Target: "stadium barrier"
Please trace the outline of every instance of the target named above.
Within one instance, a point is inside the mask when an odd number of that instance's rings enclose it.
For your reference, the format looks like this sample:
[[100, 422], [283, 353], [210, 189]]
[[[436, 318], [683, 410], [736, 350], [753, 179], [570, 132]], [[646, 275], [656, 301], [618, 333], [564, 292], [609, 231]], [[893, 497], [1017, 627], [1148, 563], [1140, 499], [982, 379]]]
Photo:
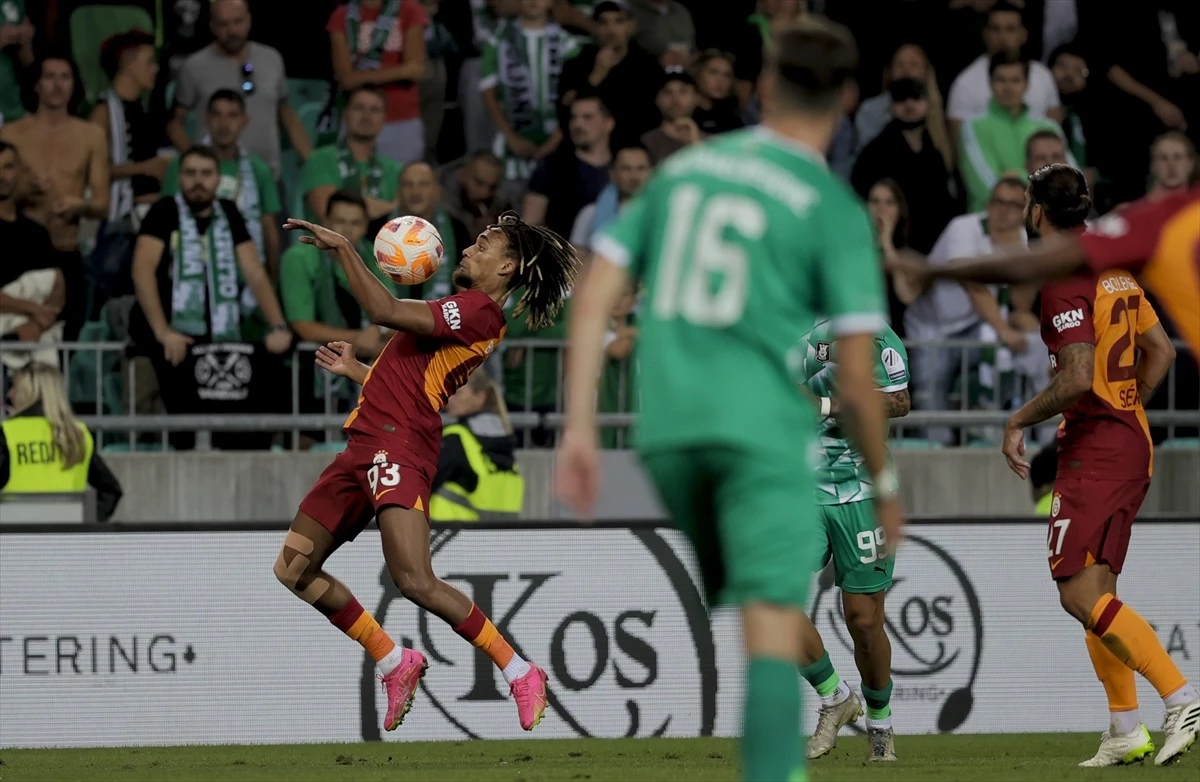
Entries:
[[[487, 659], [440, 622], [401, 599], [384, 570], [377, 531], [368, 529], [329, 564], [396, 640], [425, 652], [431, 663], [413, 711], [399, 731], [380, 735], [382, 700], [371, 663], [358, 647], [277, 583], [271, 571], [285, 528], [275, 523], [254, 529], [214, 524], [200, 528], [75, 525], [0, 528], [0, 746], [80, 746], [513, 738], [523, 735], [498, 673]], [[734, 735], [740, 724], [743, 666], [737, 617], [725, 609], [706, 615], [692, 552], [681, 534], [656, 522], [578, 526], [562, 522], [495, 526], [435, 525], [432, 547], [435, 570], [471, 596], [524, 655], [544, 665], [550, 676], [550, 707], [536, 737]], [[1080, 627], [1062, 611], [1047, 570], [1044, 522], [998, 518], [980, 521], [915, 521], [899, 553], [886, 619], [894, 656], [894, 720], [899, 733], [1101, 731], [1108, 721], [1105, 697], [1089, 662]], [[1139, 521], [1122, 581], [1122, 597], [1148, 619], [1187, 676], [1200, 681], [1200, 519]], [[840, 671], [853, 685], [859, 683], [828, 572], [814, 579], [811, 612]], [[1145, 720], [1159, 720], [1157, 695], [1139, 679]], [[805, 721], [812, 728], [816, 699], [805, 689]]]

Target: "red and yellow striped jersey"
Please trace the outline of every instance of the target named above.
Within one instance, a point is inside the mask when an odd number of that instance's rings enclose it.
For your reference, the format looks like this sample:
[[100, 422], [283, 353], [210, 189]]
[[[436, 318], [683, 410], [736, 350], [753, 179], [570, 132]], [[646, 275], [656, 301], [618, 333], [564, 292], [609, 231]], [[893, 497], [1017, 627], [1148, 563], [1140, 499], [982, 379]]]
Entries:
[[1148, 476], [1152, 470], [1152, 447], [1147, 419], [1137, 389], [1135, 338], [1160, 322], [1136, 280], [1127, 271], [1113, 270], [1094, 276], [1087, 270], [1069, 279], [1046, 283], [1042, 289], [1041, 331], [1056, 373], [1060, 368], [1060, 352], [1070, 344], [1083, 343], [1094, 345], [1092, 388], [1067, 410], [1058, 437], [1060, 476], [1105, 479], [1134, 479]]
[[1102, 218], [1089, 232], [1078, 237], [1092, 270], [1097, 273], [1119, 268], [1133, 271], [1155, 296], [1180, 335], [1188, 344], [1195, 357], [1200, 358], [1200, 186], [1154, 201], [1142, 200], [1121, 211]]

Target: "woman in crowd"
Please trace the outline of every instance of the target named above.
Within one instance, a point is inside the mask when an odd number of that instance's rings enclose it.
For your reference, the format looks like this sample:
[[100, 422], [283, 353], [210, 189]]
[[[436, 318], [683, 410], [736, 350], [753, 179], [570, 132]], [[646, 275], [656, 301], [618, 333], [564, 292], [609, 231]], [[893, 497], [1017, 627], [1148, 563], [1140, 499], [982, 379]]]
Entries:
[[95, 450], [95, 438], [88, 428], [74, 417], [64, 386], [62, 375], [55, 366], [34, 361], [14, 373], [12, 386], [8, 395], [12, 413], [0, 426], [0, 494], [34, 494], [82, 493], [88, 485], [96, 490], [96, 518], [102, 522], [111, 517], [122, 495], [119, 482]]
[[[875, 228], [880, 249], [885, 259], [895, 256], [898, 251], [907, 247], [909, 217], [906, 198], [897, 183], [889, 177], [878, 181], [869, 189], [867, 206]], [[904, 334], [903, 315], [907, 306], [923, 292], [913, 286], [904, 275], [888, 274], [888, 300], [890, 321], [894, 331], [903, 338]]]

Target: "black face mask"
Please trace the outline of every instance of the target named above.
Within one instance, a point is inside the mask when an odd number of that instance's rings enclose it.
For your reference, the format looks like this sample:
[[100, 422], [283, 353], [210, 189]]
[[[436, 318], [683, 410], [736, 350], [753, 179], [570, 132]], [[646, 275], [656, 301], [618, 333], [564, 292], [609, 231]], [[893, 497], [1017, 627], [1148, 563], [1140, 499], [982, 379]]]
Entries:
[[902, 130], [911, 130], [923, 127], [926, 124], [924, 119], [910, 121], [902, 120], [898, 118], [893, 118], [893, 122], [897, 124]]

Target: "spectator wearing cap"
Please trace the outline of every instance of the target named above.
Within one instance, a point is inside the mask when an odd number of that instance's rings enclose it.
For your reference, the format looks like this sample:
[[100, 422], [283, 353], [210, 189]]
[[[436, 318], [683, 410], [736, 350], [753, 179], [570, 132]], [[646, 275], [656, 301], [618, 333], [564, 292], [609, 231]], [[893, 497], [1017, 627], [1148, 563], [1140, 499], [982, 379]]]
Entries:
[[687, 66], [696, 47], [696, 37], [695, 28], [691, 14], [685, 6], [676, 0], [629, 0], [636, 27], [635, 40], [640, 47], [658, 59], [662, 67]]
[[928, 128], [930, 103], [924, 82], [911, 78], [900, 78], [889, 83], [890, 111], [892, 119], [879, 135], [863, 148], [854, 166], [851, 183], [860, 196], [866, 199], [873, 185], [883, 179], [893, 180], [903, 193], [910, 207], [908, 237], [910, 245], [921, 253], [928, 253], [947, 223], [959, 210], [952, 191], [952, 175]]
[[167, 127], [168, 136], [177, 149], [184, 151], [192, 146], [185, 127], [190, 113], [203, 111], [213, 93], [220, 89], [240, 90], [246, 100], [250, 120], [241, 143], [250, 152], [264, 159], [278, 179], [281, 153], [280, 126], [284, 130], [292, 147], [303, 160], [311, 152], [312, 145], [302, 122], [288, 101], [286, 73], [282, 57], [276, 49], [251, 41], [251, 14], [244, 0], [213, 0], [210, 7], [210, 25], [215, 41], [185, 59], [178, 75], [174, 109]]
[[642, 135], [641, 142], [649, 152], [653, 164], [657, 165], [673, 153], [686, 146], [697, 143], [706, 137], [693, 118], [697, 99], [694, 81], [688, 72], [681, 68], [670, 68], [665, 72], [656, 99], [656, 105], [662, 117], [661, 126]]
[[[1022, 51], [1028, 40], [1028, 32], [1024, 25], [1021, 8], [1010, 2], [999, 0], [988, 11], [986, 24], [983, 31], [983, 42], [986, 50], [955, 78], [949, 93], [947, 103], [947, 115], [953, 135], [957, 136], [962, 124], [989, 111], [991, 92], [991, 62], [996, 55], [1005, 55], [1011, 60], [1022, 59]], [[1022, 97], [1032, 117], [1061, 116], [1060, 97], [1053, 77], [1048, 68], [1040, 62], [1024, 59], [1026, 66], [1025, 92]]]
[[[961, 127], [959, 161], [968, 196], [969, 207], [973, 212], [983, 209], [991, 197], [992, 189], [1001, 178], [1012, 171], [1025, 178], [1025, 146], [1029, 138], [1040, 130], [1051, 130], [1061, 134], [1060, 126], [1053, 120], [1033, 115], [1024, 99], [1028, 81], [1029, 61], [1003, 52], [993, 56], [990, 66], [993, 97], [987, 113], [966, 122]], [[1070, 165], [1077, 165], [1073, 159], [1069, 159]]]
[[702, 132], [713, 135], [739, 129], [745, 125], [738, 114], [737, 98], [734, 94], [734, 65], [732, 56], [719, 50], [711, 49], [704, 52], [697, 60], [692, 69], [696, 87], [697, 106], [692, 116]]
[[902, 79], [915, 79], [923, 83], [929, 106], [926, 126], [935, 145], [942, 154], [948, 169], [954, 171], [954, 145], [946, 127], [943, 100], [935, 71], [924, 49], [916, 43], [904, 43], [896, 49], [883, 74], [883, 90], [880, 94], [862, 101], [855, 113], [856, 140], [859, 153], [893, 120], [891, 112], [892, 97], [888, 89], [892, 82]]
[[559, 106], [560, 124], [569, 121], [569, 106], [577, 95], [592, 92], [599, 95], [613, 111], [616, 141], [618, 145], [627, 140], [636, 140], [658, 123], [658, 117], [654, 107], [654, 98], [657, 85], [645, 74], [658, 72], [659, 67], [654, 58], [631, 40], [633, 33], [633, 19], [625, 3], [614, 0], [604, 0], [593, 8], [597, 42], [586, 46], [565, 64], [559, 81], [560, 99]]

